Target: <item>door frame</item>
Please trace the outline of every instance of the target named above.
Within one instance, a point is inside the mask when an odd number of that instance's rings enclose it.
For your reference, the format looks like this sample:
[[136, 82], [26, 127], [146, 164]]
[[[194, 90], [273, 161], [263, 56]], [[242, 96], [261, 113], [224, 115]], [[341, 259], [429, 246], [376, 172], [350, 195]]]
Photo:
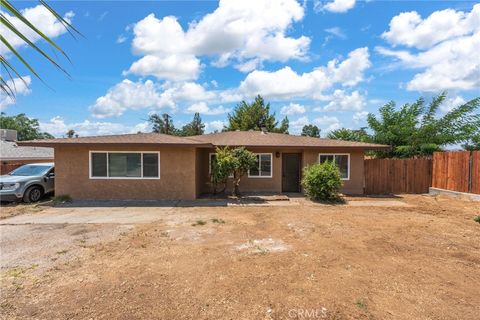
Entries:
[[[301, 192], [301, 188], [302, 170], [303, 153], [301, 152], [282, 152], [282, 172], [281, 170], [282, 177], [281, 184], [282, 192]], [[298, 176], [297, 187], [297, 191], [284, 191], [284, 176], [285, 168], [286, 163], [285, 162], [284, 155], [291, 155], [293, 154], [298, 156]]]

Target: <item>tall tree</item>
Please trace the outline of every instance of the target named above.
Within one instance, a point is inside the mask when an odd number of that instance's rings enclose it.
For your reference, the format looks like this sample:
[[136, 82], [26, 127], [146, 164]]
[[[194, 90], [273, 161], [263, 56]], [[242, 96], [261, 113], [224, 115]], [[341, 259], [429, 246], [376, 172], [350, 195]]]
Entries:
[[464, 144], [462, 146], [464, 149], [469, 151], [480, 150], [480, 132], [478, 132], [478, 133], [474, 135]]
[[195, 113], [195, 114], [192, 121], [184, 126], [182, 128], [181, 132], [182, 136], [189, 136], [200, 135], [204, 134], [204, 132], [205, 124], [203, 123], [199, 113]]
[[74, 130], [73, 129], [69, 129], [71, 130], [68, 130], [66, 134], [67, 138], [73, 138], [75, 135], [76, 134]]
[[340, 128], [341, 129], [332, 130], [332, 131], [328, 133], [327, 137], [330, 139], [334, 139], [348, 141], [352, 141], [367, 142], [371, 139], [370, 138], [366, 131], [366, 128], [362, 128], [355, 130], [354, 129]]
[[251, 104], [244, 101], [237, 105], [232, 114], [228, 114], [228, 119], [229, 123], [225, 130], [230, 131], [240, 130], [242, 131], [255, 130], [259, 131], [264, 127], [270, 132], [275, 132], [288, 133], [288, 118], [284, 118], [280, 127], [277, 127], [278, 123], [275, 117], [275, 113], [270, 114], [270, 103], [265, 104], [264, 100], [259, 94]]
[[[13, 34], [21, 39], [31, 48], [47, 61], [63, 72], [68, 75], [67, 71], [62, 68], [55, 57], [55, 54], [59, 53], [68, 59], [66, 53], [50, 38], [41, 31], [30, 21], [8, 0], [0, 0], [0, 23]], [[0, 69], [6, 72], [0, 72], [0, 91], [7, 96], [14, 100], [16, 94], [14, 78], [17, 78], [27, 84], [23, 76], [21, 76], [12, 62], [7, 60], [7, 56], [0, 55]], [[0, 41], [7, 49], [10, 55], [15, 58], [37, 78], [42, 80], [40, 76], [32, 66], [26, 57], [19, 53], [15, 47], [9, 41], [8, 37], [3, 37], [6, 35], [0, 35]], [[79, 31], [72, 26], [67, 19], [64, 18], [48, 5], [44, 0], [38, 1], [61, 23], [72, 36], [75, 34], [81, 35]], [[47, 50], [42, 49], [34, 43], [34, 38], [38, 38], [43, 39], [50, 49], [53, 51], [54, 55], [49, 55]], [[15, 19], [16, 23], [12, 23], [13, 19]]]
[[308, 124], [310, 125], [305, 125], [302, 129], [301, 135], [304, 136], [314, 137], [319, 138], [320, 136], [320, 129], [315, 125]]
[[455, 108], [441, 117], [436, 115], [439, 108], [446, 98], [446, 94], [442, 93], [432, 99], [429, 105], [425, 106], [424, 98], [420, 98], [412, 104], [405, 104], [397, 111], [395, 102], [390, 102], [379, 109], [379, 118], [372, 114], [368, 115], [368, 124], [373, 132], [372, 137], [373, 142], [392, 145], [392, 149], [388, 151], [377, 152], [379, 156], [388, 157], [407, 157], [431, 155], [434, 151], [441, 150], [448, 145], [468, 142], [471, 138], [480, 133], [480, 115], [478, 111], [480, 104], [480, 97], [475, 98]]
[[148, 120], [152, 125], [153, 132], [171, 135], [179, 135], [179, 130], [174, 127], [173, 121], [171, 116], [165, 113], [160, 116], [157, 114], [152, 114], [150, 115]]
[[27, 140], [40, 139], [54, 138], [51, 134], [41, 131], [39, 127], [39, 123], [37, 119], [33, 119], [29, 118], [23, 113], [13, 116], [7, 116], [3, 111], [0, 115], [0, 129], [9, 129], [17, 131], [17, 137], [18, 141], [23, 141]]

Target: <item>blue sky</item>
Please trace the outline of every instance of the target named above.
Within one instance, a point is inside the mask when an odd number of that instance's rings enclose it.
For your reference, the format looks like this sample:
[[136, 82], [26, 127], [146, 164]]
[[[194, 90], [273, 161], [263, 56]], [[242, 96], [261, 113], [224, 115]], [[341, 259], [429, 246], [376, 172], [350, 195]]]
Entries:
[[[50, 4], [70, 20], [86, 38], [73, 39], [34, 2], [23, 1], [15, 3], [66, 51], [72, 63], [59, 57], [61, 64], [71, 73], [69, 79], [19, 42], [16, 46], [33, 62], [48, 86], [33, 77], [28, 78], [29, 88], [19, 85], [16, 103], [2, 96], [0, 106], [8, 115], [23, 113], [40, 120], [42, 129], [61, 137], [70, 128], [82, 135], [115, 134], [150, 130], [146, 121], [150, 112], [170, 113], [178, 127], [190, 121], [195, 111], [199, 111], [209, 131], [221, 128], [231, 110], [242, 100], [251, 101], [256, 94], [263, 95], [279, 119], [289, 116], [291, 133], [298, 133], [304, 124], [317, 124], [324, 135], [330, 130], [341, 127], [358, 128], [366, 125], [365, 119], [368, 112], [376, 113], [380, 106], [391, 99], [401, 103], [413, 101], [420, 96], [428, 98], [447, 89], [449, 94], [440, 114], [463, 102], [480, 95], [480, 5], [467, 1], [361, 1], [347, 0], [298, 2], [294, 0], [257, 1], [178, 1], [174, 2], [156, 1], [133, 2], [123, 1], [55, 1]], [[27, 77], [28, 71], [20, 68]]]

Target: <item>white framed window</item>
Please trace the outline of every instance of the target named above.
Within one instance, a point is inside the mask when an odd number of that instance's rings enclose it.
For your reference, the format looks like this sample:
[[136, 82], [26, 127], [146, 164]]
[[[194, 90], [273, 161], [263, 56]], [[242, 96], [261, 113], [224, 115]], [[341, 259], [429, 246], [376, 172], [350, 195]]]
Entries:
[[160, 152], [154, 151], [89, 151], [89, 179], [160, 179]]
[[[209, 176], [212, 172], [214, 162], [215, 164], [216, 158], [216, 153], [209, 153]], [[231, 174], [227, 177], [229, 178], [233, 178], [233, 174]]]
[[319, 163], [323, 163], [326, 161], [334, 161], [338, 167], [340, 172], [341, 179], [344, 180], [349, 180], [350, 178], [350, 154], [346, 153], [320, 153], [318, 159]]
[[272, 164], [272, 153], [255, 153], [257, 160], [256, 166], [248, 171], [248, 177], [251, 178], [272, 178], [273, 167]]

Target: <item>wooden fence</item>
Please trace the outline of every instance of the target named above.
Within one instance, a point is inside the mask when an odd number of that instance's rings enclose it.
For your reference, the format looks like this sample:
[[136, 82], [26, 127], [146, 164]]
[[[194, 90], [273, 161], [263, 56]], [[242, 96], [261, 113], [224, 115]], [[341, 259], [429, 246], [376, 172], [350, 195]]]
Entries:
[[368, 194], [416, 193], [428, 193], [432, 178], [432, 159], [367, 159], [365, 162], [365, 193]]
[[435, 152], [433, 156], [433, 168], [432, 187], [455, 191], [480, 194], [480, 151], [468, 152], [470, 151], [459, 151], [455, 152]]

